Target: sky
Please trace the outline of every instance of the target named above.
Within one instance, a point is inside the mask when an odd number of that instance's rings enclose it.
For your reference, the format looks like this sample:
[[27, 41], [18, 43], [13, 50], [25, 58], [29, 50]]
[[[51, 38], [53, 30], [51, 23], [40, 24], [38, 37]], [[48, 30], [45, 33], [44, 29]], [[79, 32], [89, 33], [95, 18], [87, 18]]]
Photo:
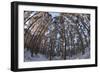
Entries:
[[48, 13], [52, 15], [52, 18], [60, 15], [60, 13], [58, 12], [50, 12]]

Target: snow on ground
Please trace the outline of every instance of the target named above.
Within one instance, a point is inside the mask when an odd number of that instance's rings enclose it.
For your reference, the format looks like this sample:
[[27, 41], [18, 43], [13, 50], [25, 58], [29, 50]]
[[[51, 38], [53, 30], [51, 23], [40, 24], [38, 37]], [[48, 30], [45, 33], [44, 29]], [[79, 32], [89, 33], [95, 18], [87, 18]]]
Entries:
[[[38, 53], [38, 54], [33, 56], [32, 58], [31, 56], [31, 52], [30, 51], [25, 49], [24, 54], [24, 62], [38, 61], [48, 61], [48, 59], [45, 55]], [[73, 55], [72, 57], [66, 56], [66, 60], [70, 60], [79, 59], [89, 59], [90, 57], [90, 52], [89, 51], [91, 50], [85, 50], [85, 54], [83, 56], [82, 53], [76, 54], [78, 55]], [[60, 56], [57, 56], [53, 57], [53, 60], [61, 60], [61, 57]]]
[[40, 54], [34, 55], [35, 56], [31, 57], [31, 52], [26, 50], [24, 52], [24, 60], [25, 62], [36, 61], [47, 61], [48, 60], [45, 55]]
[[76, 59], [89, 59], [90, 57], [90, 50], [86, 49], [85, 52], [86, 53], [82, 55], [82, 53], [76, 54], [78, 55], [73, 55], [73, 56], [69, 58], [70, 57], [66, 56], [66, 59], [71, 59], [69, 60]]

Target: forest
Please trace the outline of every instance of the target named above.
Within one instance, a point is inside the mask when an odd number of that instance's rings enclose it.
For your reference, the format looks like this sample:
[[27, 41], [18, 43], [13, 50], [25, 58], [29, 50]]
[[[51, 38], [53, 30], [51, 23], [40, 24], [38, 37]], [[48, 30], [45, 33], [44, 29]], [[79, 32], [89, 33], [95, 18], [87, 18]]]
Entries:
[[36, 61], [40, 61], [57, 60], [66, 60], [83, 59], [89, 59], [90, 57], [90, 23], [90, 14], [80, 13], [76, 13], [52, 12], [34, 11], [24, 11], [24, 15], [23, 20], [24, 18], [24, 62]]

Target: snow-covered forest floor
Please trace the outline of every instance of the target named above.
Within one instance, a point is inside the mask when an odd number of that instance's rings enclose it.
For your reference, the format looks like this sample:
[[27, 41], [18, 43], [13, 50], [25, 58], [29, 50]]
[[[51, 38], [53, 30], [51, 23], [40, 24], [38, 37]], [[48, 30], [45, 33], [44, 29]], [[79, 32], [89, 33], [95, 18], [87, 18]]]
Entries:
[[[30, 51], [25, 49], [24, 52], [24, 62], [38, 61], [48, 61], [49, 60], [45, 55], [38, 53], [38, 54], [33, 56], [32, 58], [31, 56], [31, 52]], [[80, 53], [76, 55], [71, 56], [73, 57], [66, 56], [66, 60], [70, 60], [81, 59], [89, 59], [90, 57], [90, 50], [85, 50], [85, 54], [83, 55]], [[54, 60], [57, 60], [58, 58], [58, 61], [60, 57], [58, 56], [53, 57]]]
[[31, 52], [30, 51], [25, 49], [24, 52], [24, 60], [25, 62], [32, 61], [44, 61], [48, 60], [45, 55], [40, 54], [34, 55], [35, 56], [31, 57]]

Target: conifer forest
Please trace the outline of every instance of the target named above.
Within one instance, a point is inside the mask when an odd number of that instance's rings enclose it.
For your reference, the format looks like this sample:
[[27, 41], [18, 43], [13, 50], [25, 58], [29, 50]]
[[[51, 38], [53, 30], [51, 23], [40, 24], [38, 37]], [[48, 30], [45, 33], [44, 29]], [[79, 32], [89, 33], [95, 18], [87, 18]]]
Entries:
[[90, 19], [90, 14], [82, 13], [78, 13], [56, 12], [52, 12], [34, 11], [24, 11], [24, 18], [23, 16], [24, 24], [24, 62], [39, 61], [43, 61], [60, 60], [68, 60], [85, 59], [89, 59], [90, 57], [90, 50], [91, 52], [90, 43]]

